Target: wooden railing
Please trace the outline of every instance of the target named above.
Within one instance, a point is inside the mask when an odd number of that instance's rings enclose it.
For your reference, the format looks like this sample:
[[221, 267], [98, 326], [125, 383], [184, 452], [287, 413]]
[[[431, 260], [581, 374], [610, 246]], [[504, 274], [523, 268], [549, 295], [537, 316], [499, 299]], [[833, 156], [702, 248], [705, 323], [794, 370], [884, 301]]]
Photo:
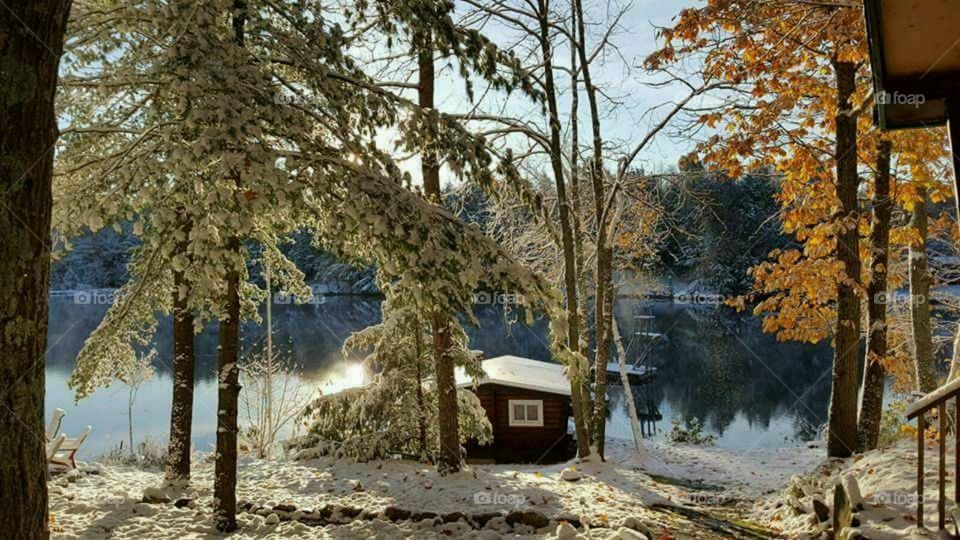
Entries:
[[[906, 419], [917, 419], [918, 462], [917, 471], [917, 526], [923, 528], [923, 512], [924, 500], [923, 496], [924, 484], [924, 462], [926, 419], [925, 415], [934, 409], [938, 409], [938, 439], [939, 453], [938, 476], [938, 529], [944, 531], [946, 519], [946, 502], [945, 487], [946, 465], [947, 402], [960, 394], [960, 378], [951, 382], [924, 396], [909, 406], [906, 412]], [[960, 414], [955, 414], [956, 423], [954, 427], [955, 441], [954, 482], [955, 489], [954, 502], [960, 506], [960, 455]], [[955, 405], [960, 402], [959, 398]]]

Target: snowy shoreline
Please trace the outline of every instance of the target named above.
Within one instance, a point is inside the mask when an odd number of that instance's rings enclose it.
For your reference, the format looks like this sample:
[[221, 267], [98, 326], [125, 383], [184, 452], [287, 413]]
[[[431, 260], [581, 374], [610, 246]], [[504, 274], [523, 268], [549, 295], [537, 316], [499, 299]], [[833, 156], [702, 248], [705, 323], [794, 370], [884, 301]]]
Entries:
[[[823, 450], [806, 448], [738, 452], [708, 447], [649, 444], [646, 451], [658, 462], [652, 476], [642, 471], [630, 447], [621, 441], [611, 441], [606, 463], [538, 465], [472, 465], [460, 473], [441, 478], [431, 465], [405, 461], [377, 461], [365, 463], [323, 458], [300, 461], [240, 459], [237, 498], [255, 506], [256, 513], [240, 512], [237, 537], [443, 537], [555, 537], [562, 519], [589, 529], [592, 538], [621, 538], [647, 526], [653, 534], [693, 525], [671, 522], [664, 513], [653, 510], [652, 505], [700, 506], [713, 503], [687, 485], [664, 482], [658, 475], [696, 483], [711, 484], [712, 496], [742, 501], [753, 500], [785, 484], [790, 475], [817, 467]], [[207, 459], [195, 459], [191, 488], [166, 494], [172, 503], [154, 504], [143, 502], [144, 491], [162, 485], [162, 472], [103, 466], [97, 474], [55, 478], [51, 483], [50, 510], [54, 535], [63, 538], [172, 538], [186, 535], [217, 536], [211, 518], [213, 465]], [[279, 518], [303, 517], [308, 512], [325, 512], [338, 523], [315, 526]], [[575, 482], [561, 480], [561, 472], [574, 466], [581, 479]], [[390, 520], [389, 515], [397, 509], [410, 512], [413, 519]], [[491, 514], [480, 529], [469, 517], [478, 514]], [[444, 524], [443, 516], [462, 512], [464, 519]], [[518, 512], [530, 512], [530, 524], [517, 521]], [[754, 476], [743, 478], [745, 466], [753, 467]], [[194, 500], [172, 501], [194, 494]]]

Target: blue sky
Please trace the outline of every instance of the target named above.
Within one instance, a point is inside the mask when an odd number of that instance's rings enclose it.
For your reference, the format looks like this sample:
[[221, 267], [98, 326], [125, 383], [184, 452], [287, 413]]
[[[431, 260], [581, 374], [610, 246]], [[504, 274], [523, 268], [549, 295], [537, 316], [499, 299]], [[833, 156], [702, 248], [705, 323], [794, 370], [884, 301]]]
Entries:
[[[595, 84], [603, 88], [611, 99], [600, 99], [604, 143], [626, 148], [641, 139], [662, 117], [661, 110], [652, 108], [686, 96], [686, 89], [678, 85], [672, 87], [655, 89], [646, 84], [659, 78], [640, 68], [642, 60], [662, 43], [656, 39], [656, 27], [670, 25], [681, 9], [703, 3], [691, 0], [636, 0], [628, 4], [624, 2], [619, 5], [628, 9], [620, 21], [620, 30], [610, 38], [618, 52], [612, 51], [606, 60], [596, 62], [591, 68]], [[675, 165], [679, 157], [694, 148], [690, 141], [673, 139], [664, 131], [632, 164], [649, 170], [658, 170]], [[445, 62], [438, 62], [437, 107], [448, 113], [465, 113], [474, 106], [466, 100], [463, 81], [449, 69], [444, 69]], [[492, 96], [488, 93], [480, 106], [487, 112], [501, 112], [544, 125], [539, 105], [531, 103], [521, 94]], [[517, 46], [518, 37], [493, 26], [487, 26], [483, 31], [502, 47], [522, 55], [523, 49]], [[590, 120], [585, 93], [581, 92], [579, 109], [580, 121], [580, 143], [586, 146], [590, 144]], [[584, 4], [589, 22], [608, 16], [606, 0], [586, 0]], [[570, 110], [569, 80], [563, 74], [557, 74], [557, 84], [565, 90], [559, 98], [559, 109], [565, 113]], [[404, 160], [403, 168], [419, 181], [419, 159], [415, 156]], [[568, 65], [569, 49], [555, 50], [555, 63]], [[601, 31], [600, 25], [588, 26], [588, 41], [595, 43]], [[478, 95], [483, 92], [483, 85], [475, 84], [474, 92]], [[452, 182], [451, 174], [444, 173], [443, 183]], [[383, 133], [380, 140], [389, 141], [391, 134]], [[415, 74], [410, 72], [408, 80], [415, 83]], [[618, 155], [619, 148], [610, 152], [610, 158]], [[415, 99], [415, 93], [408, 94]]]

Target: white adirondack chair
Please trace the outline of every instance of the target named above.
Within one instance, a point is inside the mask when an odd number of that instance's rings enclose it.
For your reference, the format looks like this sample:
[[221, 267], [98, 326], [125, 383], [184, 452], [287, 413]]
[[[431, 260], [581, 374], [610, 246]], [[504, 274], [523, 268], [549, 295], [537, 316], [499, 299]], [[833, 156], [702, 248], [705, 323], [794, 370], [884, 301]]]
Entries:
[[53, 464], [61, 465], [69, 469], [76, 469], [76, 464], [75, 455], [88, 435], [92, 428], [88, 425], [79, 437], [75, 438], [65, 438], [59, 448], [54, 454], [50, 461]]
[[65, 410], [58, 408], [53, 411], [54, 412], [50, 421], [46, 428], [46, 440], [49, 442], [53, 441], [59, 431], [62, 420], [65, 415]]
[[46, 443], [46, 449], [47, 459], [48, 463], [52, 462], [53, 458], [59, 450], [66, 438], [67, 437], [62, 434], [55, 438], [56, 439], [51, 440]]

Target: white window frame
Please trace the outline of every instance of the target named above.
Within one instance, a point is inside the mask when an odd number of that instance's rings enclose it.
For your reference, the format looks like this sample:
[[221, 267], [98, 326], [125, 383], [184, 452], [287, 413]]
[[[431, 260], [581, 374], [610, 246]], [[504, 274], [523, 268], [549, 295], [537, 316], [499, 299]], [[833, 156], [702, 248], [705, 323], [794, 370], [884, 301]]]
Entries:
[[[512, 400], [508, 400], [509, 422], [509, 426], [514, 427], [543, 427], [543, 400]], [[532, 405], [538, 407], [538, 420], [534, 421], [523, 419], [516, 419], [514, 405], [520, 405], [524, 406], [524, 415], [526, 415], [526, 407]]]

